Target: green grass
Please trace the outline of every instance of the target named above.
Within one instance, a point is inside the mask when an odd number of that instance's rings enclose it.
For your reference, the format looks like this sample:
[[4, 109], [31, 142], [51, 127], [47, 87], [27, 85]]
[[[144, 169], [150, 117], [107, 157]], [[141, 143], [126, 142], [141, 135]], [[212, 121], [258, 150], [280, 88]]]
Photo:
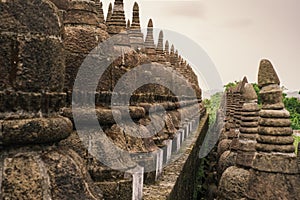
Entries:
[[293, 135], [294, 139], [295, 139], [294, 142], [295, 149], [295, 153], [298, 155], [298, 146], [300, 142], [300, 136], [297, 136]]

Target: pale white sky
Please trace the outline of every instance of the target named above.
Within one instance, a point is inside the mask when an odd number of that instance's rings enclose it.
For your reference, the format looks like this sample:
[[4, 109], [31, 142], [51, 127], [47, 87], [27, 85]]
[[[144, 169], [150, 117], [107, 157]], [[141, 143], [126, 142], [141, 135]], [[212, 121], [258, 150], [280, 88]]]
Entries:
[[[146, 27], [149, 18], [153, 18], [154, 28], [168, 29], [182, 34], [190, 38], [199, 44], [206, 52], [215, 64], [223, 82], [224, 83], [242, 79], [245, 74], [250, 82], [256, 82], [259, 62], [262, 58], [267, 58], [272, 62], [278, 74], [283, 85], [290, 90], [300, 90], [300, 11], [300, 0], [195, 0], [191, 1], [183, 0], [179, 1], [167, 0], [163, 1], [143, 0], [137, 0], [140, 7], [141, 27]], [[130, 0], [124, 0], [126, 18], [131, 20], [134, 1]], [[111, 0], [103, 0], [105, 16], [106, 15], [109, 2], [114, 2]]]

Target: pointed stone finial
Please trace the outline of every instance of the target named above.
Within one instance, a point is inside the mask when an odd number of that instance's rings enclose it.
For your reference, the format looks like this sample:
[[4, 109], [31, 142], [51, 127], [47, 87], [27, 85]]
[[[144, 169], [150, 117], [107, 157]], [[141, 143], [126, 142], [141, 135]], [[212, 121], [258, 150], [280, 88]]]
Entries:
[[261, 88], [268, 85], [275, 84], [280, 85], [280, 81], [276, 72], [273, 66], [269, 60], [263, 59], [260, 63], [259, 71], [258, 76], [258, 86]]
[[237, 92], [241, 92], [246, 83], [248, 83], [247, 77], [244, 77], [243, 80], [238, 83], [237, 88], [236, 87]]
[[248, 80], [246, 76], [245, 76], [242, 81], [244, 84], [248, 83]]
[[128, 31], [130, 40], [131, 47], [135, 49], [140, 51], [144, 51], [145, 50], [144, 37], [142, 31], [141, 33], [140, 20], [139, 11], [139, 7], [137, 3], [138, 2], [135, 2], [133, 8], [133, 12], [131, 24], [130, 31]]
[[169, 46], [169, 41], [167, 40], [165, 44], [165, 51], [167, 55], [170, 53]]
[[245, 101], [246, 102], [248, 103], [249, 102], [257, 100], [257, 95], [254, 89], [252, 84], [248, 83], [246, 83], [243, 88], [241, 92], [242, 92], [242, 95]]
[[110, 3], [109, 6], [107, 16], [106, 21], [108, 24], [110, 20], [112, 15], [112, 3]]
[[175, 49], [173, 44], [171, 47], [170, 56], [170, 62], [172, 66], [175, 66], [177, 62], [177, 57], [175, 53]]
[[156, 52], [157, 50], [157, 54], [163, 54], [163, 40], [164, 34], [163, 36], [163, 31], [160, 31], [159, 36], [157, 47]]
[[127, 21], [127, 29], [130, 29], [131, 24], [129, 18]]
[[134, 5], [133, 9], [132, 24], [132, 28], [135, 29], [140, 29], [140, 21], [139, 10], [139, 6], [137, 2], [135, 2]]
[[175, 49], [173, 43], [171, 46], [171, 52], [169, 53], [174, 54]]
[[179, 52], [178, 54], [178, 50], [175, 51], [175, 55], [178, 59]]
[[147, 33], [145, 43], [146, 48], [151, 49], [149, 48], [154, 49], [155, 49], [155, 47], [153, 35], [153, 23], [151, 18], [148, 23]]
[[139, 6], [137, 2], [135, 2], [134, 5], [133, 10], [135, 11], [139, 11]]
[[158, 45], [157, 43], [156, 53], [158, 57], [158, 62], [161, 62], [162, 63], [166, 62], [166, 59], [164, 51], [164, 43], [163, 39], [164, 35], [162, 29], [159, 34]]
[[148, 26], [148, 28], [153, 28], [153, 23], [152, 19], [149, 19]]

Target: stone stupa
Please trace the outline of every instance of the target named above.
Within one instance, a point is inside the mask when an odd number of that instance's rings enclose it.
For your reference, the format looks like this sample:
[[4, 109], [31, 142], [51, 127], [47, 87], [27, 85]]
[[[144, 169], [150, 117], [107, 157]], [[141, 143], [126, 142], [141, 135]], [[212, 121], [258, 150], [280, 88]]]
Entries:
[[258, 84], [261, 89], [260, 94], [262, 102], [262, 108], [259, 114], [260, 118], [258, 132], [256, 148], [257, 153], [255, 155], [248, 184], [248, 188], [247, 197], [251, 199], [300, 199], [300, 180], [299, 169], [297, 163], [297, 158], [295, 152], [295, 148], [293, 145], [294, 140], [292, 136], [293, 132], [290, 126], [291, 124], [289, 112], [284, 108], [282, 90], [280, 87], [280, 81], [270, 61], [266, 60], [262, 60], [260, 64], [258, 76]]
[[224, 171], [220, 180], [219, 187], [219, 199], [240, 199], [245, 198], [250, 173], [248, 168], [251, 168], [255, 153], [256, 138], [258, 130], [258, 122], [259, 118], [258, 116], [259, 108], [257, 104], [257, 96], [252, 84], [247, 83], [242, 90], [242, 96], [245, 101], [241, 111], [241, 115], [240, 132], [237, 145], [238, 149], [236, 157], [236, 166], [230, 167]]

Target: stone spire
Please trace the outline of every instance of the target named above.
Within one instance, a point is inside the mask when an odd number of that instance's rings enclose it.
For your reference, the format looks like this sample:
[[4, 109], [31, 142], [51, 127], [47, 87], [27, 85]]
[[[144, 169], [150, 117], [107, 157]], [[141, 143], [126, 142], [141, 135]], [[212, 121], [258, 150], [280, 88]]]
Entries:
[[129, 31], [129, 35], [131, 47], [135, 49], [135, 50], [144, 51], [144, 39], [143, 35], [141, 31], [140, 24], [139, 7], [137, 2], [135, 2], [133, 8], [133, 12], [132, 23]]
[[147, 33], [145, 43], [145, 45], [147, 49], [149, 48], [153, 49], [152, 48], [154, 49], [155, 47], [154, 43], [153, 30], [153, 23], [151, 18], [148, 23], [147, 29]]
[[245, 102], [242, 107], [241, 112], [241, 121], [239, 130], [240, 132], [238, 142], [239, 143], [238, 147], [238, 151], [236, 161], [236, 165], [243, 167], [252, 167], [253, 159], [256, 151], [255, 147], [256, 143], [256, 137], [258, 133], [259, 108], [257, 102], [257, 95], [251, 83], [246, 83], [242, 90], [242, 96]]
[[134, 3], [133, 11], [132, 24], [132, 28], [137, 29], [141, 30], [140, 29], [140, 21], [139, 10], [139, 6], [137, 2]]
[[166, 62], [170, 63], [170, 48], [168, 39], [165, 43], [164, 53], [165, 59]]
[[158, 42], [156, 50], [157, 55], [160, 55], [164, 56], [163, 45], [163, 40], [164, 34], [163, 36], [163, 31], [160, 31], [159, 36]]
[[166, 55], [169, 55], [170, 51], [169, 47], [169, 43], [168, 39], [165, 43], [165, 51]]
[[238, 136], [238, 132], [236, 129], [234, 121], [235, 103], [235, 97], [234, 93], [236, 90], [237, 86], [232, 86], [234, 87], [229, 88], [227, 92], [227, 94], [228, 100], [227, 98], [228, 114], [227, 121], [225, 125], [225, 132], [221, 135], [222, 139], [219, 143], [218, 148], [218, 153], [220, 157], [218, 164], [218, 172], [220, 176], [227, 168], [228, 168], [235, 165], [236, 158], [237, 152], [236, 139]]
[[108, 26], [108, 32], [111, 36], [116, 35], [117, 35], [118, 39], [116, 39], [117, 43], [115, 43], [115, 46], [131, 47], [129, 37], [127, 30], [127, 26], [125, 17], [124, 10], [123, 0], [115, 0], [114, 6], [113, 8], [113, 12], [109, 21]]
[[282, 97], [282, 91], [279, 85], [280, 83], [279, 79], [270, 61], [266, 60], [262, 60], [260, 65], [258, 79], [258, 84], [261, 88], [260, 94], [261, 96], [263, 106], [260, 115], [261, 119], [259, 123], [260, 127], [259, 130], [259, 134], [257, 148], [258, 151], [267, 152], [273, 151], [283, 153], [293, 153], [294, 151], [292, 132], [292, 129], [290, 128], [291, 122], [289, 118], [290, 116], [287, 110], [285, 110]]
[[109, 25], [111, 19], [112, 13], [112, 3], [110, 3], [109, 6], [107, 15], [106, 20], [106, 24]]
[[[254, 183], [256, 187], [252, 187], [247, 193], [247, 197], [251, 199], [293, 199], [300, 196], [299, 183], [300, 185], [300, 177], [297, 162], [297, 158], [294, 152], [295, 148], [293, 145], [294, 140], [292, 136], [293, 132], [291, 128], [290, 114], [284, 107], [282, 94], [282, 90], [280, 87], [280, 81], [275, 70], [269, 60], [262, 60], [260, 64], [258, 76], [258, 84], [261, 89], [260, 94], [262, 104], [262, 108], [258, 115], [260, 116], [256, 148], [256, 154], [252, 164], [253, 172], [249, 181], [248, 187]], [[272, 184], [269, 184], [271, 179]]]
[[236, 128], [239, 128], [240, 124], [240, 117], [241, 119], [240, 113], [243, 106], [244, 101], [243, 97], [241, 93], [246, 83], [248, 83], [247, 77], [244, 77], [242, 81], [239, 82], [236, 88], [236, 90], [234, 94], [235, 96], [235, 105], [234, 119]]
[[176, 64], [177, 57], [176, 59], [176, 57], [174, 45], [172, 43], [170, 54], [170, 61], [171, 65], [175, 66]]
[[124, 31], [126, 31], [126, 22], [125, 18], [124, 9], [123, 0], [115, 0], [113, 11], [113, 12], [110, 19], [108, 26], [108, 33], [112, 35], [114, 35]]
[[[245, 102], [243, 105], [241, 113], [242, 114], [240, 132], [238, 142], [238, 149], [235, 162], [236, 166], [232, 166], [226, 169], [222, 175], [219, 184], [218, 193], [219, 199], [244, 199], [246, 196], [246, 192], [248, 188], [248, 182], [250, 174], [250, 170], [255, 154], [256, 150], [255, 150], [257, 131], [258, 133], [259, 108], [256, 102], [257, 100], [257, 96], [252, 84], [246, 83], [242, 88], [241, 92]], [[226, 159], [231, 160], [230, 153]], [[225, 163], [227, 163], [220, 159], [220, 161]], [[245, 78], [242, 82], [246, 82]], [[234, 162], [233, 160], [229, 162]]]
[[173, 44], [171, 45], [170, 54], [174, 54], [175, 50], [175, 48]]
[[238, 91], [242, 92], [243, 91], [243, 87], [247, 84], [245, 83], [248, 83], [248, 80], [246, 76], [245, 76], [238, 86]]
[[103, 6], [102, 2], [100, 0], [96, 0], [95, 3], [95, 7], [98, 14], [97, 15], [99, 21], [99, 25], [102, 30], [107, 31], [107, 28], [104, 17]]
[[99, 22], [103, 24], [104, 23], [104, 19], [103, 6], [102, 2], [99, 1], [101, 0], [95, 0], [95, 5], [97, 13], [98, 11], [98, 16], [97, 14], [99, 21]]
[[152, 59], [154, 58], [152, 57], [156, 55], [155, 45], [154, 43], [153, 30], [153, 23], [151, 18], [148, 23], [147, 33], [145, 42], [146, 52], [147, 55], [150, 56], [151, 60]]

